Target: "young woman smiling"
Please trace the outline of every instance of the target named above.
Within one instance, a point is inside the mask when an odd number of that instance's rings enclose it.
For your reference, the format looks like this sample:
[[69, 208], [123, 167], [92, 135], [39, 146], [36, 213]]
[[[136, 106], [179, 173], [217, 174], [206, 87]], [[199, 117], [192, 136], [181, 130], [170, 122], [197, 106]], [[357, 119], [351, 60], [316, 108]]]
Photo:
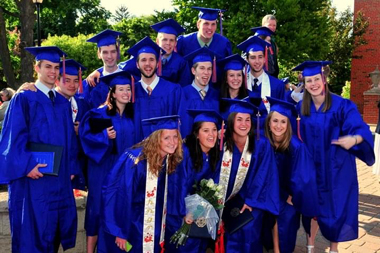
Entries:
[[[301, 136], [313, 158], [317, 174], [317, 187], [319, 196], [320, 214], [317, 220], [323, 236], [330, 241], [330, 252], [338, 252], [338, 242], [353, 240], [358, 237], [358, 184], [355, 157], [360, 159], [370, 166], [374, 163], [373, 138], [368, 126], [363, 121], [356, 107], [351, 101], [331, 93], [321, 68], [332, 62], [306, 61], [292, 70], [302, 71], [304, 79], [305, 89], [302, 103], [297, 104], [301, 117]], [[312, 250], [314, 234], [312, 233], [308, 243]], [[311, 224], [307, 221], [306, 226]]]

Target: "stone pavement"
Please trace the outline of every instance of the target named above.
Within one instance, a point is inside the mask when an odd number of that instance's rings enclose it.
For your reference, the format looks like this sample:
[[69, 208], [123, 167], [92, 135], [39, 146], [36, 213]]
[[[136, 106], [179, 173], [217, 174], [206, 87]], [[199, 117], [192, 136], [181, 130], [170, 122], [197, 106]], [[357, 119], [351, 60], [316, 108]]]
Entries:
[[[379, 178], [372, 173], [372, 168], [367, 166], [365, 163], [357, 159], [357, 167], [359, 183], [359, 237], [357, 240], [341, 243], [339, 245], [339, 253], [380, 253], [380, 187]], [[319, 232], [315, 244], [315, 253], [322, 252], [329, 252], [329, 242], [323, 238]], [[294, 252], [297, 253], [306, 252], [306, 242], [304, 229], [302, 228], [298, 232], [297, 245]]]

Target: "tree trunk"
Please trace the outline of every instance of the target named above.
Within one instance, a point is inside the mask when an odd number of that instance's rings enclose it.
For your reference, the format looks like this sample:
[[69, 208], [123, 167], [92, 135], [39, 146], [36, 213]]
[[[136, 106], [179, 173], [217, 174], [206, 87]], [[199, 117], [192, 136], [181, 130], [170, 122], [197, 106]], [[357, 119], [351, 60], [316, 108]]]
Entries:
[[3, 10], [4, 9], [0, 8], [0, 57], [2, 64], [4, 73], [7, 83], [8, 86], [14, 89], [18, 89], [16, 87], [16, 83], [14, 73], [11, 62], [10, 53], [8, 46], [7, 37], [6, 38], [7, 33], [4, 16], [3, 14]]
[[21, 63], [20, 84], [26, 82], [30, 82], [34, 81], [33, 74], [33, 69], [34, 57], [30, 54], [25, 51], [23, 48], [33, 46], [33, 29], [36, 18], [34, 12], [35, 6], [31, 0], [14, 0], [17, 5], [20, 13], [21, 35], [20, 39], [21, 39], [20, 45], [21, 53]]

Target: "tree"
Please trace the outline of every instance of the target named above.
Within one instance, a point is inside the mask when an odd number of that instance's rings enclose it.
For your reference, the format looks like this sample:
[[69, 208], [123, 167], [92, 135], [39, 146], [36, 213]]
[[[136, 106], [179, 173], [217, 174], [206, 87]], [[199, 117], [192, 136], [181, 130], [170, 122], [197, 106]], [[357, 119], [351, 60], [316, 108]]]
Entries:
[[125, 5], [122, 5], [118, 7], [115, 12], [113, 19], [115, 23], [121, 22], [124, 19], [128, 19], [130, 16], [128, 9]]

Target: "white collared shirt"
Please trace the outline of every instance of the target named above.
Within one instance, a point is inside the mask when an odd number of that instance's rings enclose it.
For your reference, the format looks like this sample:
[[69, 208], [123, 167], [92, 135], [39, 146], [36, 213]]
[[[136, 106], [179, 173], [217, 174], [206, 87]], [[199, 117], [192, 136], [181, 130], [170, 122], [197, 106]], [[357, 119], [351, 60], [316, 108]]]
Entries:
[[[160, 79], [156, 74], [155, 77], [155, 78], [151, 84], [149, 85], [153, 92], [154, 89], [157, 85]], [[143, 88], [147, 93], [149, 93], [147, 89], [148, 85], [141, 79], [140, 81]]]
[[104, 76], [115, 73], [122, 71], [123, 70], [119, 68], [119, 65], [118, 67], [115, 71], [111, 73], [106, 71], [104, 67], [103, 70], [103, 76]]
[[69, 100], [71, 104], [72, 116], [73, 122], [75, 122], [76, 117], [78, 113], [78, 106], [76, 101], [74, 97], [71, 97]]
[[50, 99], [49, 95], [49, 91], [53, 91], [54, 93], [55, 98], [56, 96], [56, 92], [54, 88], [52, 89], [50, 89], [39, 80], [38, 79], [35, 83], [36, 88], [42, 92]]

